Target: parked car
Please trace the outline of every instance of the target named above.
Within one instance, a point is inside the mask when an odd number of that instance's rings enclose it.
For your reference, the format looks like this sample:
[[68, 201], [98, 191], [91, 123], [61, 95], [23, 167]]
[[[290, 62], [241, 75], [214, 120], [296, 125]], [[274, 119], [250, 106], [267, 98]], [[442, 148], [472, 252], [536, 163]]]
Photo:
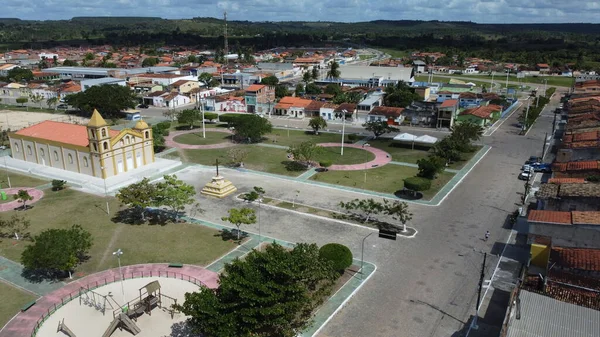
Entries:
[[526, 166], [527, 164], [529, 165], [537, 163], [540, 163], [542, 161], [542, 157], [532, 156], [525, 162]]
[[57, 109], [65, 109], [65, 110], [69, 108], [68, 104], [59, 104], [58, 106], [57, 104]]
[[534, 172], [541, 172], [548, 173], [552, 172], [551, 165], [550, 163], [535, 163], [531, 165], [529, 165], [533, 168]]
[[531, 170], [529, 171], [524, 171], [519, 174], [518, 178], [521, 180], [529, 180], [532, 176], [535, 173]]
[[150, 107], [146, 104], [142, 104], [138, 105], [138, 108], [141, 108], [146, 109]]
[[528, 164], [524, 164], [521, 169], [521, 171], [532, 171], [534, 169], [532, 165]]

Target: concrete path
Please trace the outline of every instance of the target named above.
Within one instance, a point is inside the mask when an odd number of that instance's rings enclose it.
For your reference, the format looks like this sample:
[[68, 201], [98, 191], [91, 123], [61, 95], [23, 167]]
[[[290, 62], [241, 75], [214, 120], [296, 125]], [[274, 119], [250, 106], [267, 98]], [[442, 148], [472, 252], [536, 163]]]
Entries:
[[[33, 199], [25, 204], [30, 205], [40, 200], [43, 196], [45, 192], [35, 188], [17, 187], [15, 188], [10, 188], [2, 190], [6, 193], [8, 199], [14, 199], [13, 195], [17, 194], [19, 190], [26, 190]], [[13, 200], [13, 201], [1, 204], [0, 205], [0, 212], [11, 211], [18, 207], [22, 206], [21, 202], [17, 200]]]
[[[346, 147], [360, 149], [371, 152], [375, 155], [375, 159], [366, 163], [357, 164], [351, 165], [333, 165], [328, 169], [333, 170], [340, 170], [344, 171], [355, 170], [364, 170], [365, 168], [369, 169], [382, 166], [388, 163], [392, 160], [390, 155], [386, 152], [377, 148], [371, 147], [364, 147], [360, 145], [354, 144], [348, 144], [344, 146]], [[341, 145], [338, 143], [320, 143], [316, 145], [324, 147], [338, 147]]]
[[45, 281], [37, 282], [33, 282], [23, 277], [23, 266], [18, 263], [0, 256], [0, 279], [10, 285], [33, 294], [40, 296], [52, 292], [62, 287], [66, 284], [62, 282]]
[[[77, 296], [81, 287], [86, 287], [95, 288], [102, 285], [120, 280], [119, 269], [115, 268], [96, 273], [72, 282], [63, 287], [48, 294], [37, 300], [36, 304], [26, 311], [18, 313], [0, 332], [0, 337], [17, 337], [30, 336], [43, 317], [53, 312], [64, 304]], [[197, 280], [210, 288], [216, 288], [218, 285], [218, 274], [200, 267], [191, 265], [185, 265], [181, 268], [169, 268], [167, 264], [144, 264], [142, 265], [124, 266], [122, 269], [125, 279], [144, 277], [170, 277]]]
[[[174, 142], [174, 138], [180, 135], [202, 132], [197, 129], [191, 129], [193, 130], [176, 131], [172, 132], [167, 136], [165, 138], [165, 145], [168, 147], [186, 149], [210, 149], [225, 148], [235, 146], [239, 144], [229, 142], [225, 142], [216, 144], [202, 145], [196, 145], [182, 144], [175, 141]], [[232, 134], [232, 132], [228, 130], [212, 128], [206, 132], [220, 132], [225, 133]]]

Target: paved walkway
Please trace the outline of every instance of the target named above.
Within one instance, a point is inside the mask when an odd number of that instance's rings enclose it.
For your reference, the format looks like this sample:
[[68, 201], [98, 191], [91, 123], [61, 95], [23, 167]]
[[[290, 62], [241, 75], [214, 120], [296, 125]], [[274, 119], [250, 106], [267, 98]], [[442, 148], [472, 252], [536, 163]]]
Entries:
[[[346, 144], [344, 147], [360, 149], [371, 152], [375, 155], [375, 159], [366, 163], [357, 164], [349, 165], [333, 165], [328, 169], [333, 170], [347, 171], [354, 170], [364, 170], [365, 168], [369, 169], [382, 166], [392, 161], [391, 156], [386, 152], [377, 148], [371, 147], [363, 147], [362, 145], [352, 144]], [[320, 143], [317, 145], [324, 147], [340, 147], [340, 143]]]
[[[80, 287], [88, 287], [92, 288], [120, 280], [119, 269], [115, 268], [96, 273], [70, 283], [63, 287], [48, 294], [37, 300], [36, 304], [26, 311], [21, 312], [6, 325], [0, 332], [0, 337], [17, 337], [30, 336], [38, 321], [44, 315], [55, 310], [71, 299], [71, 296], [77, 296], [79, 292]], [[191, 277], [196, 279], [212, 289], [218, 287], [218, 274], [203, 268], [191, 265], [185, 265], [181, 268], [169, 268], [167, 264], [144, 264], [140, 265], [125, 266], [122, 268], [125, 279], [144, 277], [156, 277], [156, 276], [181, 278]]]
[[[210, 149], [225, 148], [235, 146], [239, 144], [230, 142], [226, 142], [214, 144], [204, 145], [196, 145], [182, 144], [175, 141], [174, 142], [174, 138], [180, 135], [192, 133], [202, 132], [197, 129], [191, 129], [193, 130], [176, 131], [172, 132], [167, 136], [165, 138], [165, 145], [168, 147], [186, 149]], [[206, 132], [220, 132], [225, 133], [232, 134], [232, 132], [228, 130], [222, 129], [211, 128], [210, 130], [206, 130]]]
[[[17, 194], [19, 190], [26, 190], [33, 199], [27, 202], [27, 206], [28, 205], [32, 204], [40, 200], [43, 196], [45, 192], [35, 188], [17, 187], [15, 188], [10, 188], [2, 190], [7, 194], [7, 198], [14, 199], [13, 195]], [[0, 212], [11, 211], [18, 207], [22, 206], [22, 202], [15, 200], [7, 203], [0, 204]]]
[[0, 280], [20, 289], [39, 296], [49, 293], [62, 287], [66, 284], [62, 282], [47, 281], [33, 282], [23, 277], [23, 266], [16, 262], [0, 256]]

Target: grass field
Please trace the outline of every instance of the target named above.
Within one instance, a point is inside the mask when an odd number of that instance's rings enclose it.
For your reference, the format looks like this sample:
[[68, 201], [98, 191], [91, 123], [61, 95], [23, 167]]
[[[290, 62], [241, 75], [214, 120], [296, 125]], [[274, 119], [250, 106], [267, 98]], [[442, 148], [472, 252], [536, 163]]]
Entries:
[[289, 146], [307, 141], [311, 141], [315, 143], [341, 142], [341, 134], [338, 134], [321, 132], [317, 135], [315, 135], [311, 132], [297, 130], [275, 129], [271, 133], [266, 135], [266, 139], [262, 142], [266, 143], [270, 143], [282, 146]]
[[[248, 151], [248, 155], [244, 163], [245, 168], [276, 174], [291, 176], [299, 176], [303, 171], [290, 171], [285, 166], [292, 161], [287, 159], [287, 153], [285, 149], [280, 149], [254, 145], [239, 145], [235, 147]], [[231, 162], [227, 152], [232, 148], [225, 149], [189, 150], [184, 150], [182, 158], [185, 161], [205, 165], [215, 165], [216, 158], [224, 165]]]
[[375, 57], [375, 55], [370, 55], [362, 54], [360, 55], [359, 56], [360, 60], [367, 60]]
[[0, 327], [2, 327], [20, 310], [22, 306], [36, 299], [37, 296], [23, 291], [2, 282], [0, 282], [0, 294], [2, 294], [2, 299], [0, 302]]
[[411, 163], [416, 164], [418, 160], [427, 157], [429, 153], [425, 150], [417, 149], [413, 150], [410, 145], [402, 145], [395, 143], [390, 139], [382, 138], [376, 140], [370, 140], [369, 143], [371, 146], [382, 150], [388, 152], [391, 156], [393, 161]]
[[201, 129], [199, 132], [185, 134], [174, 137], [173, 140], [178, 143], [184, 144], [195, 145], [205, 145], [222, 143], [231, 141], [231, 135], [226, 133], [220, 132], [214, 132], [206, 131], [206, 138], [203, 138]]
[[[117, 263], [111, 253], [120, 247], [125, 253], [121, 259], [123, 265], [154, 262], [170, 262], [206, 265], [235, 247], [234, 243], [222, 240], [218, 231], [197, 225], [185, 224], [147, 225], [130, 225], [112, 220], [118, 210], [122, 209], [117, 199], [111, 197], [107, 199], [69, 189], [56, 192], [47, 190], [43, 199], [33, 205], [32, 209], [20, 213], [31, 221], [30, 231], [33, 236], [48, 228], [67, 228], [77, 223], [92, 234], [94, 243], [90, 251], [90, 259], [76, 268], [76, 275], [80, 276], [109, 268], [116, 267]], [[0, 250], [5, 257], [19, 262], [21, 253], [30, 242], [21, 240], [4, 239], [0, 244]], [[0, 219], [10, 218], [14, 212], [0, 212]], [[106, 215], [105, 200], [109, 201], [111, 216]]]
[[[523, 83], [527, 83], [541, 85], [542, 89], [544, 84], [544, 79], [547, 79], [547, 86], [557, 86], [570, 87], [573, 83], [573, 78], [569, 77], [557, 76], [536, 76], [538, 77], [529, 76], [521, 79], [517, 79], [515, 75], [509, 75], [509, 81], [513, 81], [515, 82], [519, 80]], [[484, 74], [486, 75], [457, 75], [456, 78], [458, 79], [462, 78], [477, 79], [486, 79], [491, 80], [491, 75]], [[496, 73], [493, 79], [502, 85], [506, 79], [506, 75]], [[531, 87], [536, 87], [536, 85], [531, 85]]]
[[342, 156], [340, 155], [341, 151], [341, 147], [326, 147], [322, 149], [322, 153], [316, 157], [317, 161], [327, 160], [331, 161], [335, 165], [347, 165], [363, 163], [370, 161], [375, 159], [375, 155], [371, 152], [360, 149], [352, 148], [344, 148], [344, 155]]
[[390, 55], [393, 58], [400, 58], [404, 57], [408, 55], [408, 52], [394, 49], [378, 48], [376, 49], [378, 50], [385, 53]]
[[[392, 194], [403, 188], [403, 179], [416, 175], [418, 171], [416, 168], [389, 164], [378, 168], [364, 170], [352, 171], [331, 171], [318, 173], [310, 178], [311, 180], [373, 191]], [[454, 174], [445, 172], [432, 182], [432, 187], [429, 191], [423, 192], [424, 199], [430, 199], [452, 178]], [[365, 171], [367, 173], [365, 182]]]
[[[453, 79], [465, 82], [465, 83], [470, 82], [474, 83], [477, 87], [481, 87], [486, 86], [489, 90], [491, 83], [482, 81], [478, 81], [474, 79], [470, 78], [466, 78], [462, 75], [458, 75], [453, 77], [442, 77], [433, 75], [432, 82], [437, 83], [449, 83], [450, 80]], [[426, 82], [430, 76], [421, 74], [415, 76], [415, 81]]]
[[[8, 171], [8, 177], [10, 181], [12, 187], [33, 187], [45, 184], [50, 182], [49, 180], [45, 180], [12, 172], [13, 171]], [[2, 188], [8, 187], [7, 178], [7, 171], [4, 170], [0, 170], [0, 184]]]

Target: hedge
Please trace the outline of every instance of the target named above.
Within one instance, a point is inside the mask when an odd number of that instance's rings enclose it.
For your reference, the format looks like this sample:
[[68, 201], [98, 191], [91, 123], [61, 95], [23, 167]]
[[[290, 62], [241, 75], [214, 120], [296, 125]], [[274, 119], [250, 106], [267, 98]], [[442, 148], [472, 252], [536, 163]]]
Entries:
[[425, 178], [417, 177], [410, 177], [405, 179], [404, 180], [404, 187], [407, 189], [415, 191], [425, 191], [430, 189], [431, 187], [431, 180]]
[[326, 168], [331, 166], [332, 165], [332, 161], [330, 160], [323, 160], [319, 162], [319, 165], [322, 167]]
[[353, 257], [350, 249], [346, 246], [341, 244], [335, 243], [330, 243], [323, 246], [319, 249], [319, 254], [321, 258], [331, 261], [335, 270], [343, 273], [345, 269], [351, 266], [353, 261]]

